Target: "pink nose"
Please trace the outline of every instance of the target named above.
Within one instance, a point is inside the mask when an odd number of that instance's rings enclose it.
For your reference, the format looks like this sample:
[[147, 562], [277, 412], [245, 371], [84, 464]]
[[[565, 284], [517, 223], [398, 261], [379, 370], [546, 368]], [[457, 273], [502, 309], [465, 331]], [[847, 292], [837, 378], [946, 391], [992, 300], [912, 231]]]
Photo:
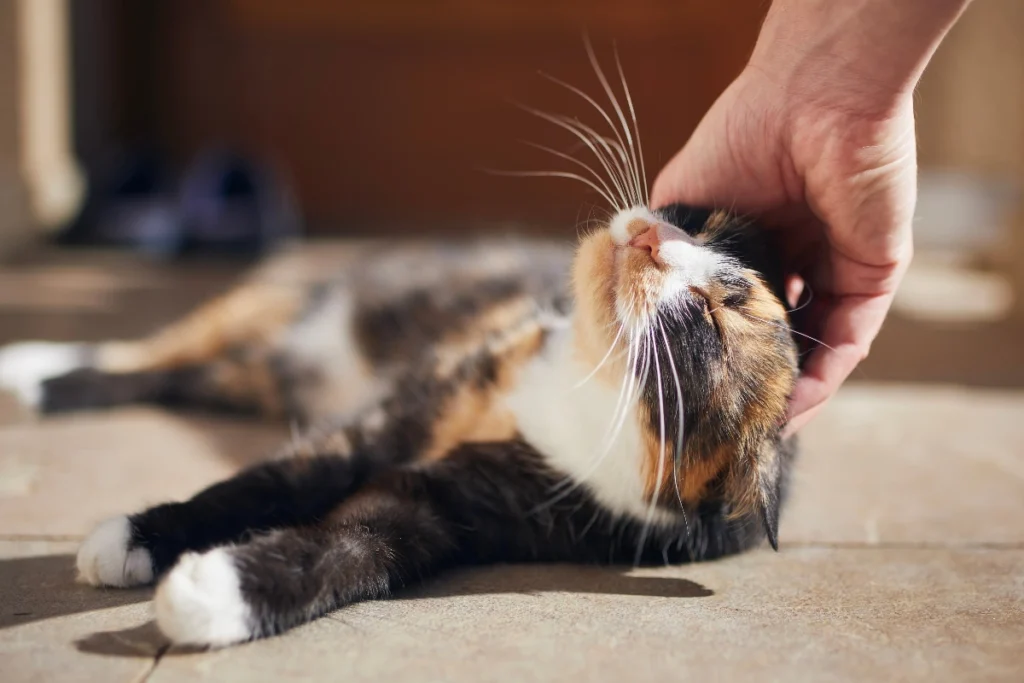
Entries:
[[628, 246], [639, 249], [647, 250], [651, 255], [654, 260], [658, 260], [658, 253], [660, 245], [660, 238], [656, 226], [649, 226], [643, 229], [628, 242]]

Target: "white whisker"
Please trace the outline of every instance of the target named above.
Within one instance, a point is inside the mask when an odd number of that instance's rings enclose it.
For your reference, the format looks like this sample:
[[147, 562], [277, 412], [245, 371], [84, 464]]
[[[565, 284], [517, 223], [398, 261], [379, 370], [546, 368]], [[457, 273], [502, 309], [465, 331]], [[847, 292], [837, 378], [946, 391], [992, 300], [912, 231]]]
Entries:
[[595, 54], [589, 37], [585, 35], [584, 38], [586, 49], [593, 68], [612, 105], [615, 110], [622, 127], [622, 131], [625, 135], [633, 156], [633, 179], [638, 188], [638, 196], [642, 196], [639, 190], [639, 178], [636, 171], [637, 162], [635, 152], [632, 135], [623, 112], [613, 91], [599, 64]]
[[593, 128], [574, 117], [558, 115], [557, 117], [565, 124], [575, 128], [595, 143], [600, 146], [606, 157], [614, 168], [609, 170], [617, 184], [621, 184], [623, 194], [629, 203], [637, 203], [639, 199], [635, 193], [635, 189], [631, 181], [632, 173], [629, 159], [623, 146], [620, 142], [599, 133]]
[[659, 314], [656, 318], [665, 346], [666, 354], [672, 373], [676, 390], [678, 415], [678, 430], [675, 451], [673, 458], [673, 479], [677, 498], [687, 530], [687, 535], [689, 532], [684, 503], [682, 499], [678, 476], [678, 471], [681, 464], [684, 441], [685, 415], [684, 410], [684, 402], [680, 379], [675, 365], [674, 358], [664, 326]]
[[621, 206], [611, 198], [608, 194], [592, 181], [585, 177], [575, 173], [558, 171], [505, 171], [485, 169], [486, 172], [494, 175], [512, 177], [556, 177], [576, 180], [583, 183], [591, 188], [600, 195], [611, 205], [616, 207]]
[[613, 46], [616, 64], [627, 102], [633, 123], [634, 135], [635, 135], [639, 159], [638, 165], [642, 181], [642, 188], [644, 192], [645, 205], [649, 205], [649, 188], [646, 173], [646, 166], [644, 161], [643, 150], [634, 106], [621, 63], [617, 46]]
[[742, 312], [735, 309], [731, 309], [735, 312], [751, 320], [776, 327], [807, 339], [820, 345], [833, 352], [837, 352], [837, 349], [814, 337], [798, 331], [789, 326], [748, 314]]
[[606, 191], [605, 198], [614, 194], [614, 193], [605, 180], [590, 166], [577, 158], [549, 147], [527, 141], [521, 141], [525, 144], [536, 149], [547, 152], [553, 155], [571, 162], [584, 169], [590, 173], [593, 177]]
[[[604, 460], [611, 451], [615, 438], [606, 433], [606, 444], [602, 451], [595, 459], [586, 472], [578, 476], [566, 476], [549, 489], [557, 493], [547, 501], [535, 507], [534, 511], [542, 510], [558, 502], [586, 483], [591, 476], [597, 471]], [[628, 408], [632, 393], [632, 383], [636, 376], [637, 365], [639, 360], [639, 346], [633, 343], [632, 336], [628, 341], [627, 372], [624, 376], [617, 403], [613, 414], [612, 425], [616, 422], [621, 406], [623, 421], [628, 413]]]
[[[607, 172], [611, 181], [619, 188], [620, 202], [609, 202], [615, 207], [621, 209], [626, 208], [630, 203], [629, 196], [618, 181], [616, 173], [611, 167], [603, 151], [598, 147], [601, 143], [596, 143], [578, 128], [576, 122], [566, 117], [550, 114], [525, 105], [516, 104], [522, 109], [528, 113], [554, 124], [570, 132], [589, 148]], [[614, 162], [613, 156], [610, 161]]]
[[611, 356], [615, 349], [619, 340], [624, 332], [625, 327], [619, 323], [619, 331], [618, 333], [611, 343], [608, 350], [604, 356], [592, 371], [582, 380], [573, 387], [573, 391], [579, 389], [592, 379], [603, 366]]
[[[541, 75], [556, 84], [566, 89], [580, 97], [590, 104], [604, 119], [615, 134], [618, 141], [618, 146], [621, 151], [623, 161], [625, 165], [623, 172], [624, 178], [627, 174], [625, 170], [629, 168], [629, 162], [625, 155], [625, 150], [626, 144], [611, 118], [601, 106], [589, 95], [582, 90], [558, 78], [541, 71]], [[637, 195], [635, 200], [640, 201], [641, 196]], [[600, 137], [596, 133], [592, 131], [595, 136]], [[633, 181], [632, 185], [637, 184]], [[627, 182], [631, 179], [627, 178]]]
[[657, 383], [659, 415], [659, 441], [658, 464], [654, 489], [638, 542], [634, 565], [639, 565], [641, 560], [644, 547], [660, 496], [661, 488], [664, 475], [665, 459], [666, 432], [661, 368], [652, 329], [648, 327], [647, 336], [650, 341], [651, 354], [653, 358], [656, 372], [655, 378]]

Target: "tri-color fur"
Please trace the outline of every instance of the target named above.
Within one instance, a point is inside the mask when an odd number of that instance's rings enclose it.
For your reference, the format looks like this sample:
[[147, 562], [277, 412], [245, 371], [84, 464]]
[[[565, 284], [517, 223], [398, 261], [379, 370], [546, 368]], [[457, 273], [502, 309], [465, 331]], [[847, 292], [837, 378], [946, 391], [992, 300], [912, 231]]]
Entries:
[[711, 559], [742, 551], [767, 538], [773, 546], [794, 447], [779, 436], [797, 370], [780, 269], [764, 232], [725, 213], [674, 206], [654, 213], [641, 208], [621, 212], [572, 250], [540, 244], [487, 243], [378, 252], [333, 280], [308, 286], [248, 285], [145, 341], [67, 347], [22, 344], [0, 349], [0, 383], [17, 388], [45, 412], [98, 408], [133, 402], [227, 409], [302, 422], [307, 427], [274, 458], [204, 490], [188, 501], [169, 503], [103, 523], [82, 546], [77, 562], [83, 579], [95, 585], [123, 586], [157, 581], [157, 623], [176, 642], [219, 646], [281, 632], [353, 601], [376, 598], [454, 566], [501, 562], [672, 563]]

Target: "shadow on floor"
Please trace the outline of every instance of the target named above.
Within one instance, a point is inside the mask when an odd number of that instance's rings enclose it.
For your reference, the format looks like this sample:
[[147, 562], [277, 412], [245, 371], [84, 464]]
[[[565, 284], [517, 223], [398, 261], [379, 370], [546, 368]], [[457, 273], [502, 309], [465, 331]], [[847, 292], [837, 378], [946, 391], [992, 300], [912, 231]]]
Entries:
[[[687, 599], [707, 597], [715, 593], [699, 584], [683, 578], [656, 576], [631, 575], [621, 568], [579, 566], [573, 565], [518, 565], [477, 568], [459, 571], [396, 594], [391, 600], [400, 601], [473, 595], [521, 594], [539, 596], [544, 593], [558, 592], [659, 597], [673, 599]], [[107, 656], [138, 658], [165, 652], [170, 656], [190, 653], [195, 650], [177, 648], [167, 651], [167, 641], [152, 621], [143, 625], [117, 631], [98, 632], [76, 642], [75, 647], [82, 652]], [[337, 617], [344, 614], [343, 608], [330, 616]]]
[[0, 560], [0, 629], [9, 628], [47, 619], [105, 609], [143, 602], [149, 600], [151, 591], [147, 589], [99, 589], [75, 582], [75, 557], [68, 554], [6, 559]]
[[534, 595], [559, 592], [671, 598], [699, 598], [714, 595], [712, 591], [692, 581], [678, 577], [634, 575], [622, 567], [585, 566], [575, 565], [524, 564], [520, 565], [504, 565], [461, 570], [397, 594], [394, 599], [398, 600], [475, 595], [515, 594]]

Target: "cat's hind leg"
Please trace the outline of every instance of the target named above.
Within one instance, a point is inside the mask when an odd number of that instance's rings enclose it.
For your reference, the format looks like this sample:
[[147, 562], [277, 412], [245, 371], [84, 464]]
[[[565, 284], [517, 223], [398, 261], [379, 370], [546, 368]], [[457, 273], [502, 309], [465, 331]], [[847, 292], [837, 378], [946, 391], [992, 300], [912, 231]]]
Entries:
[[300, 286], [255, 283], [240, 287], [206, 304], [188, 316], [143, 339], [94, 343], [20, 342], [0, 347], [0, 389], [12, 391], [26, 406], [46, 412], [104, 407], [144, 400], [153, 395], [182, 395], [180, 389], [200, 372], [206, 372], [202, 379], [211, 387], [213, 377], [228, 394], [253, 390], [253, 382], [228, 381], [251, 369], [253, 359], [269, 357], [273, 344], [301, 314], [308, 297], [308, 289]]
[[81, 367], [39, 382], [34, 408], [44, 414], [103, 409], [132, 404], [144, 404], [236, 414], [259, 415], [269, 418], [299, 417], [303, 407], [290, 400], [288, 387], [287, 358], [263, 347], [244, 347], [223, 352], [219, 357], [200, 364], [127, 372], [108, 372], [92, 367]]
[[278, 456], [204, 489], [187, 501], [158, 505], [132, 515], [124, 515], [102, 522], [80, 546], [77, 561], [80, 579], [93, 585], [121, 587], [148, 583], [165, 573], [183, 553], [200, 551], [244, 540], [252, 535], [279, 528], [317, 523], [377, 471], [407, 459], [417, 449], [409, 440], [410, 426], [399, 411], [392, 411], [382, 423], [379, 411], [371, 410], [336, 425], [326, 421], [288, 443]]
[[578, 541], [580, 529], [595, 528], [587, 537], [600, 556], [607, 556], [606, 537], [594, 509], [575, 499], [561, 501], [537, 515], [532, 512], [537, 503], [549, 498], [553, 479], [528, 447], [514, 442], [466, 446], [441, 460], [391, 468], [374, 477], [315, 524], [271, 531], [243, 543], [184, 555], [158, 585], [155, 601], [158, 627], [176, 644], [218, 646], [275, 635], [351, 603], [390, 596], [393, 591], [458, 565], [538, 559], [585, 559], [591, 551]]
[[454, 560], [457, 545], [449, 524], [437, 517], [430, 500], [355, 495], [350, 510], [366, 509], [308, 526], [278, 529], [238, 545], [219, 547], [205, 552], [185, 554], [160, 582], [154, 599], [158, 627], [174, 644], [220, 646], [275, 635], [349, 603], [388, 596], [393, 588], [431, 575]]
[[80, 580], [96, 586], [123, 587], [148, 584], [163, 574], [186, 552], [201, 551], [225, 544], [239, 542], [251, 535], [282, 527], [313, 523], [333, 508], [365, 478], [372, 465], [362, 457], [339, 454], [273, 460], [250, 468], [234, 477], [209, 487], [187, 501], [159, 505], [135, 514], [118, 516], [100, 523], [80, 546], [76, 562]]

